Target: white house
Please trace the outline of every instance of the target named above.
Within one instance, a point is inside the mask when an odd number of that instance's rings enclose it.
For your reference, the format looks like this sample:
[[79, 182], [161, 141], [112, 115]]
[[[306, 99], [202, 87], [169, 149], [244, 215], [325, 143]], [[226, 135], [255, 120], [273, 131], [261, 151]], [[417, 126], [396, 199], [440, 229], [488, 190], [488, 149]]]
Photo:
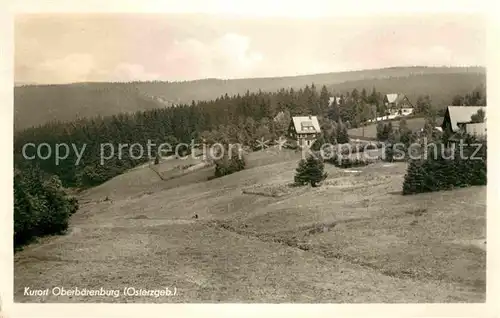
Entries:
[[483, 123], [471, 123], [471, 117], [476, 114], [479, 110], [483, 110], [486, 115], [486, 107], [487, 106], [448, 106], [444, 117], [442, 125], [443, 131], [447, 131], [450, 133], [454, 133], [458, 132], [462, 130], [467, 132], [467, 127], [469, 127], [469, 131], [477, 133], [481, 131], [486, 133], [486, 116]]
[[310, 146], [314, 143], [321, 131], [317, 116], [294, 116], [290, 122], [289, 131], [289, 137], [295, 141], [299, 147]]
[[414, 107], [405, 94], [399, 93], [393, 93], [384, 95], [384, 103], [391, 116], [392, 115], [396, 115], [407, 116], [413, 113]]
[[[487, 130], [486, 106], [448, 106], [443, 120], [442, 127], [443, 131], [451, 135], [450, 142], [455, 142], [461, 138], [459, 137], [455, 137], [455, 133], [465, 132], [470, 135], [479, 136], [486, 136]], [[480, 110], [484, 111], [485, 115], [484, 122], [477, 123], [473, 123], [471, 117], [476, 114]]]

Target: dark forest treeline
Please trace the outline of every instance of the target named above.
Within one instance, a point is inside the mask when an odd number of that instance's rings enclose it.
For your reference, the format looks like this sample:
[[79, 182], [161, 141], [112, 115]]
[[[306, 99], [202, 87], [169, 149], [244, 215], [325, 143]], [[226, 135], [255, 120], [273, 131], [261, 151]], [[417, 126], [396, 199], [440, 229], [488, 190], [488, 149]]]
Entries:
[[232, 96], [239, 94], [243, 95], [248, 91], [255, 94], [260, 90], [267, 92], [273, 92], [283, 88], [300, 89], [313, 82], [319, 87], [326, 85], [328, 90], [338, 92], [350, 92], [354, 89], [371, 91], [372, 86], [385, 93], [404, 93], [413, 101], [420, 95], [431, 95], [435, 106], [439, 108], [448, 105], [456, 94], [471, 90], [486, 81], [484, 68], [476, 67], [461, 68], [457, 67], [397, 67], [384, 69], [287, 77], [242, 79], [221, 80], [214, 79], [180, 82], [159, 82], [101, 83], [78, 83], [62, 85], [39, 85], [19, 86], [14, 88], [15, 122], [15, 129], [18, 130], [46, 123], [55, 119], [67, 121], [99, 115], [108, 116], [126, 112], [142, 111], [165, 107], [170, 107], [174, 104], [189, 104], [192, 100], [197, 101], [212, 100], [226, 93]]

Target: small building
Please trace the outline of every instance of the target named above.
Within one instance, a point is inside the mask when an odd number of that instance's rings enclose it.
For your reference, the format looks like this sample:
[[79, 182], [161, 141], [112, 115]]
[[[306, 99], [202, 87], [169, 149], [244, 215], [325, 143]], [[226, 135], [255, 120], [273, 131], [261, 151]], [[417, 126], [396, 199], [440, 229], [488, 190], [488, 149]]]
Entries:
[[289, 131], [289, 137], [295, 141], [299, 147], [309, 147], [314, 143], [321, 131], [317, 116], [294, 116], [290, 122]]
[[458, 143], [462, 139], [464, 133], [478, 137], [481, 136], [486, 136], [487, 129], [486, 128], [486, 116], [483, 122], [477, 123], [473, 123], [471, 117], [476, 114], [481, 108], [486, 113], [486, 106], [448, 106], [441, 126], [444, 132], [450, 136], [448, 140], [451, 143]]
[[487, 133], [487, 129], [486, 120], [485, 118], [485, 122], [481, 123], [469, 123], [465, 124], [465, 132], [470, 135], [479, 137], [481, 136], [485, 136]]
[[476, 134], [481, 131], [485, 134], [486, 132], [486, 119], [484, 123], [472, 123], [471, 117], [477, 113], [481, 108], [486, 114], [486, 106], [448, 106], [443, 120], [442, 127], [443, 131], [451, 134], [461, 132], [467, 132], [467, 126], [469, 131], [476, 133]]
[[394, 115], [407, 116], [413, 113], [414, 109], [412, 104], [405, 94], [399, 93], [392, 93], [384, 95], [384, 103], [389, 113], [388, 115]]

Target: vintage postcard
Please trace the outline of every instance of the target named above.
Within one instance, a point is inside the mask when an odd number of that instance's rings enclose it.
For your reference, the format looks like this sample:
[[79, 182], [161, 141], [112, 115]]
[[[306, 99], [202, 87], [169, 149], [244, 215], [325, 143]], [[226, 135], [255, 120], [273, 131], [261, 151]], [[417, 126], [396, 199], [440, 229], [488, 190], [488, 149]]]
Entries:
[[279, 6], [270, 4], [245, 5], [266, 14], [246, 14], [231, 5], [232, 10], [195, 10], [191, 12], [131, 11], [16, 12], [12, 16], [13, 154], [11, 188], [12, 233], [12, 291], [14, 307], [43, 303], [54, 304], [263, 304], [487, 304], [487, 245], [487, 141], [492, 115], [487, 79], [487, 20], [484, 11], [397, 11], [357, 12], [323, 1], [292, 4], [295, 14], [280, 14]]

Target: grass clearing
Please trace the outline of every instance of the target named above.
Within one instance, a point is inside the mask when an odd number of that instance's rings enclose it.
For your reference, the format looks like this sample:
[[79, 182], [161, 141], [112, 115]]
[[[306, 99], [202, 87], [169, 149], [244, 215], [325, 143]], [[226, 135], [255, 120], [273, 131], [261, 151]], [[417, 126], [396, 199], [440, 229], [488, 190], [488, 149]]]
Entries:
[[[373, 140], [377, 140], [377, 129], [376, 131], [377, 123], [364, 126], [366, 127], [362, 127], [350, 129], [348, 131], [350, 138], [355, 138]], [[421, 117], [416, 117], [418, 118], [412, 117], [414, 118], [406, 118], [407, 124], [409, 129], [413, 131], [418, 131], [424, 127], [425, 122], [425, 118]], [[399, 122], [401, 118], [391, 121], [394, 128], [399, 127]], [[443, 118], [441, 117], [436, 118], [437, 125], [441, 125]], [[364, 135], [362, 134], [364, 130]]]
[[[15, 254], [14, 297], [16, 302], [303, 302], [361, 303], [366, 302], [485, 302], [485, 250], [474, 243], [486, 239], [486, 186], [407, 196], [400, 195], [406, 163], [385, 165], [380, 162], [356, 168], [354, 173], [325, 164], [328, 177], [323, 186], [294, 188], [292, 193], [277, 197], [245, 194], [242, 190], [251, 188], [270, 189], [282, 187], [292, 181], [300, 153], [288, 151], [274, 157], [264, 151], [248, 154], [249, 169], [208, 181], [206, 177], [213, 174], [213, 167], [199, 170], [172, 180], [162, 181], [148, 168], [136, 169], [80, 194], [81, 208], [71, 219], [70, 231], [67, 235], [44, 238]], [[178, 295], [169, 298], [125, 297], [87, 297], [23, 296], [25, 285], [33, 289], [59, 286], [89, 288], [122, 288], [126, 286], [144, 288], [177, 287]], [[109, 194], [110, 201], [102, 201]]]

